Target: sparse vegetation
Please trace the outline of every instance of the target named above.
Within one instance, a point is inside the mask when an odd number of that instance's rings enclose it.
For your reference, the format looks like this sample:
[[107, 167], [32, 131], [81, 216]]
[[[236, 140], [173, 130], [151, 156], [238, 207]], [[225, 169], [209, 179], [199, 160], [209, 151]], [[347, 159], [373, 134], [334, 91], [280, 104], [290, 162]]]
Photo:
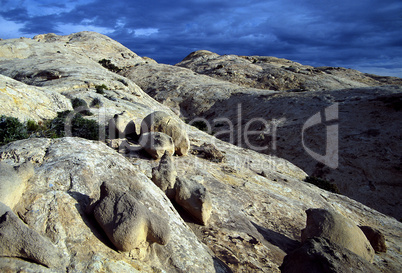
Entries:
[[29, 136], [25, 125], [22, 123], [16, 118], [2, 115], [1, 117], [0, 115], [0, 145], [3, 145], [13, 141], [19, 140], [27, 138]]
[[[99, 125], [96, 121], [83, 118], [82, 114], [71, 111], [66, 111], [62, 112], [59, 112], [56, 118], [38, 123], [32, 120], [28, 120], [25, 125], [16, 118], [2, 115], [0, 118], [0, 145], [4, 145], [11, 142], [32, 137], [58, 138], [66, 136], [71, 136], [80, 137], [92, 140], [96, 140], [99, 139]], [[66, 128], [70, 128], [69, 132], [71, 135], [66, 134]]]
[[91, 104], [91, 106], [97, 108], [101, 107], [102, 103], [100, 99], [98, 98], [94, 98]]
[[121, 69], [112, 63], [111, 60], [105, 59], [103, 59], [98, 62], [104, 67], [113, 72], [117, 73], [121, 71], [123, 69]]
[[320, 188], [334, 193], [340, 194], [340, 192], [336, 184], [330, 182], [326, 180], [316, 177], [312, 176], [308, 176], [304, 181], [309, 183], [315, 185]]
[[85, 100], [78, 98], [73, 98], [72, 100], [71, 98], [72, 105], [74, 109], [79, 111], [82, 115], [86, 116], [90, 116], [93, 115], [90, 111], [88, 105]]
[[105, 94], [104, 90], [109, 90], [107, 86], [104, 84], [100, 85], [96, 85], [95, 87], [96, 91], [96, 93], [104, 95], [102, 94]]

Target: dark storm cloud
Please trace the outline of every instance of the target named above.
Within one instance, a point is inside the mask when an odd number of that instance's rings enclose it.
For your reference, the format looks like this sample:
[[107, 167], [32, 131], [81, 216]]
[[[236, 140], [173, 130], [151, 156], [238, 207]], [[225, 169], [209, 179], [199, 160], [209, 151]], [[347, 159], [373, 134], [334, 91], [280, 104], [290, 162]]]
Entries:
[[241, 0], [223, 1], [203, 0], [151, 1], [121, 1], [99, 0], [92, 1], [78, 0], [52, 6], [53, 0], [31, 1], [23, 1], [23, 8], [11, 7], [14, 2], [1, 0], [3, 8], [0, 14], [5, 20], [24, 25], [20, 27], [20, 33], [33, 34], [51, 32], [62, 34], [88, 29], [101, 32], [122, 43], [138, 54], [156, 59], [159, 62], [172, 64], [178, 62], [191, 52], [200, 49], [206, 49], [222, 54], [257, 55], [268, 55], [286, 58], [306, 64], [341, 66], [356, 68], [379, 69], [390, 74], [395, 73], [402, 77], [402, 3], [398, 0], [363, 0], [359, 1], [343, 0], [309, 0], [299, 1], [293, 0], [249, 1]]

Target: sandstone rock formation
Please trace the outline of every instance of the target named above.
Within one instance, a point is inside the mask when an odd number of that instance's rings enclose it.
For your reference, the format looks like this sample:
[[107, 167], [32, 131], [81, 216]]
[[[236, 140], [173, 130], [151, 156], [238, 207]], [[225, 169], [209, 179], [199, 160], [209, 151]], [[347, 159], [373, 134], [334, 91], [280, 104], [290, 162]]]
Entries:
[[180, 156], [187, 155], [190, 146], [188, 138], [187, 133], [184, 128], [182, 123], [181, 123], [173, 116], [166, 113], [162, 111], [157, 111], [152, 113], [144, 118], [141, 124], [141, 135], [148, 132], [160, 132], [169, 135], [173, 140], [176, 154]]
[[309, 239], [315, 237], [323, 237], [329, 239], [330, 241], [348, 249], [370, 262], [372, 262], [374, 255], [374, 251], [365, 235], [359, 227], [350, 220], [336, 212], [323, 209], [309, 209], [306, 211], [307, 217], [307, 221], [306, 228], [301, 231], [301, 241], [304, 242]]
[[288, 254], [284, 259], [281, 269], [281, 273], [324, 273], [322, 272], [335, 273], [341, 272], [350, 273], [354, 272], [365, 273], [376, 273], [380, 272], [372, 265], [364, 259], [349, 250], [338, 245], [325, 238], [320, 237], [316, 237], [307, 240], [301, 247]]
[[117, 138], [121, 138], [130, 137], [136, 138], [137, 136], [136, 130], [136, 126], [133, 120], [133, 117], [129, 115], [126, 111], [123, 111], [123, 112], [119, 114], [115, 114], [113, 118], [109, 120], [109, 138], [113, 139]]
[[[128, 68], [121, 73], [135, 82], [147, 93], [161, 103], [174, 109], [190, 122], [204, 118], [210, 125], [210, 133], [221, 139], [237, 145], [284, 158], [303, 169], [311, 176], [315, 176], [335, 183], [343, 194], [398, 219], [402, 219], [402, 207], [399, 202], [402, 192], [399, 183], [402, 178], [399, 155], [402, 151], [399, 132], [402, 97], [402, 89], [399, 79], [383, 77], [382, 79], [349, 70], [325, 68], [325, 72], [317, 72], [317, 76], [300, 74], [280, 67], [289, 67], [293, 62], [273, 58], [274, 66], [295, 76], [302, 75], [305, 81], [309, 81], [309, 91], [300, 92], [296, 90], [276, 91], [252, 88], [248, 84], [240, 85], [216, 77], [206, 72], [209, 66], [199, 74], [181, 67], [158, 64], [141, 64], [133, 68]], [[338, 164], [336, 169], [327, 166], [311, 156], [310, 151], [326, 156], [326, 123], [319, 123], [303, 131], [305, 123], [318, 112], [322, 111], [338, 102], [338, 119], [331, 121], [333, 126], [338, 124]], [[233, 56], [222, 56], [228, 66], [236, 65], [239, 73], [245, 75], [254, 69], [255, 64], [245, 58]], [[192, 57], [202, 71], [202, 62], [208, 63], [211, 57], [213, 62], [219, 56], [201, 53]], [[283, 88], [291, 88], [293, 80], [280, 77], [275, 80], [287, 82]], [[246, 129], [255, 133], [245, 136]], [[273, 81], [273, 86], [283, 89]], [[234, 75], [231, 79], [243, 79]], [[377, 86], [384, 84], [400, 84], [396, 85]]]
[[163, 245], [167, 243], [170, 237], [170, 231], [168, 223], [164, 221], [164, 218], [159, 217], [148, 210], [124, 189], [113, 188], [111, 183], [104, 182], [101, 186], [101, 194], [100, 199], [94, 210], [94, 217], [101, 226], [109, 238], [118, 250], [127, 251], [137, 248], [146, 241], [154, 242]]
[[[208, 122], [218, 117], [233, 117], [238, 113], [237, 102], [242, 102], [245, 120], [262, 114], [266, 117], [279, 119], [285, 115], [289, 124], [301, 124], [313, 114], [335, 101], [344, 107], [339, 116], [351, 120], [357, 102], [363, 103], [362, 116], [354, 121], [365, 126], [366, 118], [372, 125], [381, 122], [385, 115], [398, 123], [399, 87], [386, 87], [350, 90], [303, 92], [282, 92], [251, 88], [196, 73], [186, 68], [163, 65], [141, 58], [123, 46], [100, 34], [84, 32], [65, 36], [50, 34], [28, 39], [0, 40], [0, 83], [10, 90], [24, 88], [33, 89], [40, 93], [55, 92], [67, 102], [71, 99], [78, 98], [85, 100], [94, 116], [85, 117], [106, 126], [111, 118], [124, 111], [135, 117], [134, 123], [139, 129], [143, 118], [156, 111], [162, 111], [173, 117], [186, 130], [192, 152], [175, 158], [174, 163], [179, 180], [198, 182], [208, 190], [212, 207], [207, 226], [200, 225], [189, 219], [152, 180], [152, 169], [160, 164], [144, 156], [135, 140], [116, 139], [116, 147], [121, 153], [104, 144], [104, 137], [97, 141], [68, 137], [57, 139], [34, 138], [13, 142], [0, 147], [0, 161], [16, 166], [28, 161], [34, 165], [35, 171], [18, 203], [12, 209], [31, 230], [48, 239], [65, 257], [66, 265], [50, 269], [42, 265], [14, 257], [0, 256], [0, 271], [13, 272], [278, 272], [285, 256], [300, 247], [300, 231], [305, 227], [306, 219], [305, 210], [312, 207], [337, 210], [360, 226], [369, 226], [380, 231], [386, 237], [387, 251], [374, 254], [373, 266], [381, 272], [389, 273], [402, 271], [401, 240], [401, 223], [348, 197], [327, 192], [304, 182], [307, 173], [288, 161], [273, 154], [263, 154], [225, 142], [182, 122], [175, 115], [180, 112], [188, 120], [201, 113]], [[100, 186], [106, 181], [115, 189], [121, 189], [148, 210], [164, 220], [170, 231], [170, 240], [164, 245], [153, 243], [157, 238], [146, 240], [130, 251], [118, 251], [91, 213], [101, 196]], [[342, 150], [350, 168], [341, 170], [347, 183], [362, 176], [354, 170], [373, 167], [376, 172], [363, 174], [362, 181], [379, 173], [390, 183], [398, 178], [394, 157], [400, 146], [392, 139], [397, 135], [395, 128], [379, 127], [380, 135], [373, 131], [367, 132], [364, 144], [374, 148], [383, 140], [392, 150], [374, 155], [371, 151], [366, 153], [373, 159], [385, 158], [390, 161], [371, 165], [361, 159], [365, 158], [357, 145], [366, 135], [346, 124], [353, 142], [341, 140], [359, 157], [355, 160]], [[25, 112], [22, 105], [16, 104], [17, 110], [4, 113], [16, 117], [20, 107], [24, 115], [21, 121], [29, 119], [40, 121], [54, 117], [40, 115], [42, 108], [38, 107]], [[215, 147], [225, 158], [217, 163], [194, 151], [204, 144]], [[301, 162], [308, 161], [308, 155], [301, 154], [291, 143], [292, 155]], [[376, 195], [386, 188], [384, 183], [375, 183]], [[399, 193], [395, 190], [381, 195], [394, 199]], [[91, 103], [96, 98], [102, 102], [102, 108], [93, 107]], [[219, 119], [212, 130], [226, 129]], [[299, 133], [301, 127], [288, 130], [287, 138], [291, 139], [293, 131]], [[107, 86], [103, 94], [97, 92], [96, 87], [103, 84]], [[104, 59], [111, 61], [108, 69], [98, 62]], [[113, 65], [123, 70], [118, 74], [109, 70]], [[378, 114], [365, 114], [369, 108], [378, 110]], [[137, 85], [142, 87], [164, 105], [157, 102]], [[50, 106], [54, 116], [60, 107]], [[364, 192], [373, 202], [382, 203]], [[124, 153], [121, 145], [127, 143]], [[351, 258], [356, 263], [360, 258]], [[234, 124], [245, 122], [237, 120]]]
[[166, 134], [159, 132], [150, 132], [146, 133], [142, 133], [139, 140], [139, 143], [147, 153], [155, 159], [160, 159], [167, 151], [170, 155], [174, 154], [175, 150], [175, 146], [173, 141], [171, 137]]
[[31, 162], [26, 162], [20, 165], [15, 167], [5, 162], [0, 162], [0, 202], [12, 208], [18, 203], [27, 186], [27, 182], [34, 174], [34, 168]]
[[209, 219], [211, 215], [212, 209], [212, 204], [209, 192], [206, 189], [203, 185], [194, 180], [188, 179], [177, 178], [175, 189], [175, 201], [192, 215], [197, 221], [203, 225], [207, 225]]
[[158, 166], [152, 169], [152, 180], [170, 199], [174, 199], [175, 195], [175, 186], [177, 174], [174, 164], [173, 158], [171, 154], [166, 150], [160, 161]]
[[46, 266], [61, 269], [65, 266], [62, 252], [56, 247], [50, 243], [48, 239], [43, 237], [35, 231], [26, 226], [13, 212], [7, 210], [0, 218], [0, 257], [15, 257], [24, 258]]
[[338, 67], [312, 67], [288, 60], [274, 57], [256, 56], [219, 55], [210, 51], [200, 50], [190, 54], [181, 62], [176, 65], [188, 68], [197, 73], [210, 76], [219, 79], [227, 81], [243, 86], [263, 89], [305, 91], [342, 89], [356, 87], [362, 87], [383, 85], [390, 84], [401, 84], [402, 80], [394, 77], [380, 77], [375, 75], [365, 74], [355, 70]]
[[386, 241], [385, 237], [380, 231], [373, 228], [369, 226], [359, 226], [359, 227], [363, 232], [369, 241], [371, 245], [376, 252], [386, 252], [387, 248], [386, 245]]

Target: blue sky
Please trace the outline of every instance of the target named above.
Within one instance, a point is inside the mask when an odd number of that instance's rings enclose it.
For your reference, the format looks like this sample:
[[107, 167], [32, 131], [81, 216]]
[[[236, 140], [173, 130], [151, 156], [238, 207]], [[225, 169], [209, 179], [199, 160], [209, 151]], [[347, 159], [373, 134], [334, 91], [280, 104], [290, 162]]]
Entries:
[[0, 0], [0, 38], [34, 37], [34, 35], [52, 32], [61, 35], [65, 35], [84, 30], [94, 31], [107, 35], [123, 44], [139, 55], [151, 57], [161, 63], [175, 64], [195, 50], [206, 49], [221, 54], [253, 55], [272, 56], [290, 59], [307, 65], [320, 66], [338, 66], [357, 69], [363, 72], [402, 77], [402, 0], [228, 0], [172, 0], [168, 1], [156, 0], [141, 1], [79, 0], [56, 1], [52, 0]]

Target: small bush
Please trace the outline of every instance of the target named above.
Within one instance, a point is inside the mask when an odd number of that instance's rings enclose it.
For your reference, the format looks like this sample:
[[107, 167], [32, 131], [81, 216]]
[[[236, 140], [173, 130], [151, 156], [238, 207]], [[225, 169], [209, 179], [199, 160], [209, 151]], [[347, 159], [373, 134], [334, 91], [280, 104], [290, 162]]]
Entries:
[[80, 113], [75, 114], [71, 111], [65, 111], [63, 112], [59, 112], [57, 117], [50, 122], [49, 126], [55, 133], [56, 137], [62, 137], [67, 136], [65, 130], [66, 125], [70, 127], [72, 136], [85, 138], [92, 140], [97, 140], [99, 137], [99, 126], [97, 122], [93, 120], [84, 119]]
[[13, 141], [19, 140], [27, 138], [29, 136], [25, 125], [21, 123], [18, 119], [13, 117], [8, 117], [3, 115], [1, 116], [0, 117], [0, 145], [3, 145]]
[[92, 107], [99, 108], [102, 104], [101, 100], [99, 98], [95, 98], [95, 100], [94, 98], [91, 104]]
[[340, 192], [336, 184], [330, 182], [326, 180], [316, 177], [312, 176], [308, 176], [304, 181], [309, 183], [315, 185], [320, 188], [334, 193], [340, 194]]
[[82, 107], [81, 111], [79, 112], [83, 115], [88, 116], [94, 115], [90, 112], [88, 105], [85, 100], [78, 98], [73, 98], [75, 99], [71, 99], [72, 105], [75, 110]]
[[104, 95], [102, 94], [105, 94], [104, 90], [109, 90], [107, 86], [104, 84], [100, 85], [96, 85], [95, 87], [96, 91], [96, 93]]
[[121, 71], [123, 69], [121, 69], [115, 65], [110, 62], [112, 61], [107, 59], [103, 59], [98, 62], [104, 67], [113, 72], [117, 73]]

